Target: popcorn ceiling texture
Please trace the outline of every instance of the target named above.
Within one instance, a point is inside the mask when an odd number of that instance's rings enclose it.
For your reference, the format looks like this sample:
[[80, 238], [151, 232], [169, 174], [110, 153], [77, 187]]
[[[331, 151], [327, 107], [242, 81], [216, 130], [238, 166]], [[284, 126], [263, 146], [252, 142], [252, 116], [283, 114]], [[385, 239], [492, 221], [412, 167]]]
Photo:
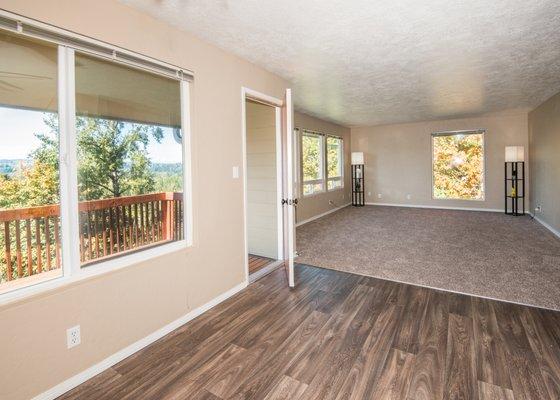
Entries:
[[380, 0], [328, 1], [274, 0], [121, 0], [126, 4], [136, 7], [288, 79], [293, 85], [296, 107], [305, 113], [348, 126], [361, 126], [467, 116], [513, 108], [535, 107], [560, 90], [560, 2], [556, 0], [470, 0], [404, 0], [390, 1]]
[[300, 256], [295, 260], [300, 263], [446, 290], [560, 310], [560, 240], [537, 222], [528, 217], [512, 217], [500, 213], [375, 206], [366, 206], [360, 208], [348, 207], [297, 228], [297, 249]]

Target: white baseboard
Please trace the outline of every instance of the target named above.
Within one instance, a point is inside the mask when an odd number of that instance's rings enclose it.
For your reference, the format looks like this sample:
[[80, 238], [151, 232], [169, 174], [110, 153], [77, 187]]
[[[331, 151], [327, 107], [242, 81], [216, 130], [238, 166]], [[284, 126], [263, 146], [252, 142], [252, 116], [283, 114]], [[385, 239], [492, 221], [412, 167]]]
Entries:
[[298, 227], [305, 224], [320, 218], [329, 214], [337, 211], [350, 205], [351, 205], [351, 203], [347, 203], [343, 205], [332, 209], [328, 211], [314, 216], [305, 220], [296, 223], [296, 227]]
[[535, 220], [546, 228], [556, 236], [559, 238], [560, 238], [560, 231], [557, 230], [547, 223], [538, 217], [533, 214], [531, 214]]
[[490, 209], [486, 208], [464, 207], [459, 207], [439, 206], [423, 205], [409, 204], [387, 203], [382, 203], [366, 202], [365, 205], [381, 206], [400, 207], [415, 208], [436, 209], [453, 210], [472, 211], [495, 212], [504, 212], [504, 209]]
[[68, 379], [35, 397], [34, 400], [49, 400], [54, 399], [88, 380], [145, 347], [149, 345], [212, 308], [247, 287], [248, 282], [244, 282], [234, 287], [203, 305], [145, 337], [130, 345], [80, 373]]

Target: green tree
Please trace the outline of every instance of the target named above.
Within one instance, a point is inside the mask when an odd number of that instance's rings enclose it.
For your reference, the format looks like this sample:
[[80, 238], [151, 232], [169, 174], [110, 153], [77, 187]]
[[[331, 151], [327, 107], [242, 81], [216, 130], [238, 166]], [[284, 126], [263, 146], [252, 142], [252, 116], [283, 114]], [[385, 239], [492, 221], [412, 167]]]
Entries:
[[[150, 170], [151, 164], [147, 149], [151, 137], [160, 142], [163, 136], [163, 131], [160, 127], [89, 117], [77, 117], [78, 179], [80, 200], [89, 200], [147, 193], [153, 191], [155, 187], [154, 173]], [[58, 141], [55, 136], [57, 129], [56, 116], [48, 116], [45, 123], [51, 127], [51, 133], [36, 135], [41, 142], [40, 147], [32, 153], [32, 157], [37, 161], [51, 165], [58, 171]]]
[[321, 145], [321, 138], [316, 135], [310, 135], [304, 134], [302, 137], [302, 157], [303, 181], [316, 180], [321, 178], [321, 153], [320, 149]]
[[342, 149], [342, 139], [333, 137], [327, 137], [327, 163], [328, 177], [336, 177], [341, 176], [341, 167], [340, 163], [341, 159], [339, 156]]
[[434, 198], [470, 199], [481, 200], [484, 196], [483, 173], [484, 158], [483, 149], [483, 134], [469, 134], [467, 135], [460, 135], [438, 136], [433, 138], [433, 164]]

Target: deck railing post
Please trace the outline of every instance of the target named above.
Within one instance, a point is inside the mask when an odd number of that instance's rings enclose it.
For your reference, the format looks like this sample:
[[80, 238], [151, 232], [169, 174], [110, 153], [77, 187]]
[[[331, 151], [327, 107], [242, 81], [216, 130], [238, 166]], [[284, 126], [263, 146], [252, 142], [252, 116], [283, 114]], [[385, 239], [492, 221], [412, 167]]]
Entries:
[[172, 239], [172, 211], [170, 206], [173, 202], [166, 199], [161, 203], [163, 203], [162, 210], [162, 220], [163, 240], [167, 240]]

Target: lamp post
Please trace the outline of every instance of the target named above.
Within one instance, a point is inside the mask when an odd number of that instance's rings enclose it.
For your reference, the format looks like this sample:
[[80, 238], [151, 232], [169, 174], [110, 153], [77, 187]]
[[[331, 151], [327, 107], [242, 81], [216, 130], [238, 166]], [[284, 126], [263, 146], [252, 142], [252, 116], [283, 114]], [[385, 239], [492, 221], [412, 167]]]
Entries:
[[505, 151], [505, 213], [509, 215], [519, 216], [525, 214], [525, 174], [524, 155], [525, 151], [523, 146], [506, 146]]
[[352, 206], [364, 206], [365, 202], [364, 181], [364, 152], [352, 152], [351, 156], [352, 172]]

